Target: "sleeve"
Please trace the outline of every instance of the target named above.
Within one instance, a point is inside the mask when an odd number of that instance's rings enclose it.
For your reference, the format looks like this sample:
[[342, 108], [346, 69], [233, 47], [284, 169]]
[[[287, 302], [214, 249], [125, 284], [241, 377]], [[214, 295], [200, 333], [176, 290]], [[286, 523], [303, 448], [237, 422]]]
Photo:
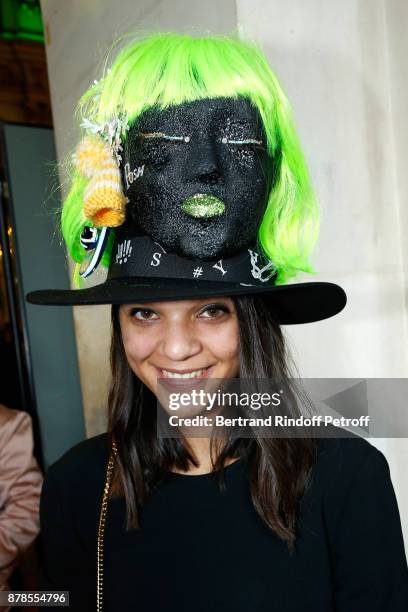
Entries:
[[398, 507], [387, 461], [380, 451], [374, 449], [369, 454], [354, 477], [339, 520], [334, 538], [333, 554], [335, 606], [336, 612], [361, 612], [366, 609], [372, 612], [408, 612], [408, 571]]
[[0, 428], [0, 584], [6, 580], [11, 572], [15, 561], [19, 554], [27, 549], [39, 532], [39, 504], [41, 487], [43, 478], [41, 472], [33, 455], [33, 442], [31, 418], [28, 413], [2, 408], [2, 420]]
[[89, 552], [84, 549], [83, 543], [76, 527], [73, 515], [73, 507], [77, 501], [73, 490], [68, 491], [60, 485], [61, 476], [54, 473], [52, 465], [46, 476], [42, 490], [40, 508], [40, 520], [44, 559], [41, 573], [40, 590], [58, 590], [69, 591], [70, 611], [75, 612], [83, 612], [96, 609], [96, 540], [95, 544], [95, 558], [89, 558]]

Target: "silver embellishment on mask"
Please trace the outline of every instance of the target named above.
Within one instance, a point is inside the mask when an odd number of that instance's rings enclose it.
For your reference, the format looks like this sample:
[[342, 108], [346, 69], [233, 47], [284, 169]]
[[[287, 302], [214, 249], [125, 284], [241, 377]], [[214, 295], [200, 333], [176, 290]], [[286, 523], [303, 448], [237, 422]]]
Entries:
[[122, 144], [122, 138], [129, 129], [129, 120], [125, 112], [121, 110], [118, 114], [103, 123], [96, 123], [87, 118], [84, 118], [80, 126], [96, 135], [99, 135], [109, 146], [116, 161], [118, 166], [122, 159], [121, 153], [123, 149]]
[[[261, 268], [257, 264], [259, 254], [249, 249], [248, 250], [249, 254], [250, 252], [252, 271], [251, 269], [252, 276], [256, 279], [262, 281], [260, 282], [265, 282], [269, 280], [276, 272], [276, 268], [273, 262], [269, 260], [267, 264]], [[272, 271], [265, 277], [261, 276], [270, 269]]]

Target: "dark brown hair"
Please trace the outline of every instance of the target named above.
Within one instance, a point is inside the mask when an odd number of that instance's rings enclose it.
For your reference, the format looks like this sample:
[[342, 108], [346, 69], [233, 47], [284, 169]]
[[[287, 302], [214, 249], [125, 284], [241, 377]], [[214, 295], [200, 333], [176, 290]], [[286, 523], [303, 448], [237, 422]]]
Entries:
[[[119, 321], [119, 306], [113, 305], [112, 310], [112, 331], [111, 358], [112, 380], [109, 395], [109, 435], [111, 443], [115, 439], [118, 452], [112, 490], [113, 495], [124, 494], [127, 511], [127, 528], [138, 527], [138, 509], [146, 500], [151, 492], [173, 467], [186, 472], [195, 461], [180, 439], [156, 437], [156, 397], [134, 374], [129, 366], [123, 346]], [[224, 483], [224, 466], [226, 458], [243, 457], [248, 461], [252, 501], [257, 513], [270, 529], [287, 542], [289, 549], [293, 550], [297, 533], [297, 522], [301, 501], [309, 482], [316, 457], [316, 440], [311, 438], [265, 438], [255, 434], [252, 439], [230, 438], [219, 451], [212, 467], [219, 477], [221, 488]], [[282, 330], [274, 318], [273, 313], [262, 296], [232, 297], [237, 311], [240, 339], [240, 378], [260, 378], [284, 380], [295, 396], [298, 390], [291, 383], [294, 367], [287, 350]]]

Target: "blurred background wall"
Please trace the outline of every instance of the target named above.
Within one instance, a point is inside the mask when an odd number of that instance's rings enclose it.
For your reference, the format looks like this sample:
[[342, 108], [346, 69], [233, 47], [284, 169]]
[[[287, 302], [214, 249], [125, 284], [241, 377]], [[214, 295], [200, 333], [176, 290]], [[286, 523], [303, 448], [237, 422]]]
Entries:
[[55, 148], [46, 62], [42, 17], [39, 0], [1, 0], [0, 5], [0, 305], [0, 404], [30, 413], [33, 425], [35, 455], [42, 468], [57, 459], [61, 453], [85, 435], [75, 333], [72, 311], [52, 308], [42, 312], [24, 301], [25, 293], [49, 281], [62, 287], [70, 286], [65, 252], [58, 239], [55, 212], [60, 208]]
[[[112, 42], [122, 35], [167, 30], [193, 33], [239, 33], [260, 43], [291, 101], [322, 209], [322, 228], [320, 242], [314, 258], [317, 273], [314, 279], [337, 282], [345, 288], [349, 302], [344, 312], [332, 319], [308, 326], [297, 326], [286, 330], [301, 372], [306, 377], [408, 377], [407, 287], [408, 213], [407, 206], [408, 180], [405, 164], [408, 146], [407, 73], [408, 44], [406, 33], [408, 22], [408, 5], [405, 0], [286, 0], [209, 0], [123, 1], [101, 0], [42, 0], [42, 8], [57, 151], [60, 161], [69, 155], [76, 141], [73, 113], [78, 98], [98, 74], [105, 55]], [[108, 374], [109, 312], [105, 307], [74, 308], [85, 418], [88, 436], [104, 430]], [[403, 475], [408, 459], [408, 447], [406, 439], [372, 439], [373, 443], [383, 450], [389, 462], [401, 512], [405, 536], [408, 542], [408, 485]]]

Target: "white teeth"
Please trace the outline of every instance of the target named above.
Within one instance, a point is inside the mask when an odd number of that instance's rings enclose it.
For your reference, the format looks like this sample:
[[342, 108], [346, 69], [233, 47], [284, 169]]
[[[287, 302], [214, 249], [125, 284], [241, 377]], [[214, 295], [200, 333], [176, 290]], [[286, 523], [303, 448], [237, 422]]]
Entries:
[[191, 378], [198, 377], [202, 376], [206, 369], [197, 370], [189, 373], [178, 373], [172, 372], [162, 369], [161, 370], [162, 372], [164, 377], [169, 378]]

